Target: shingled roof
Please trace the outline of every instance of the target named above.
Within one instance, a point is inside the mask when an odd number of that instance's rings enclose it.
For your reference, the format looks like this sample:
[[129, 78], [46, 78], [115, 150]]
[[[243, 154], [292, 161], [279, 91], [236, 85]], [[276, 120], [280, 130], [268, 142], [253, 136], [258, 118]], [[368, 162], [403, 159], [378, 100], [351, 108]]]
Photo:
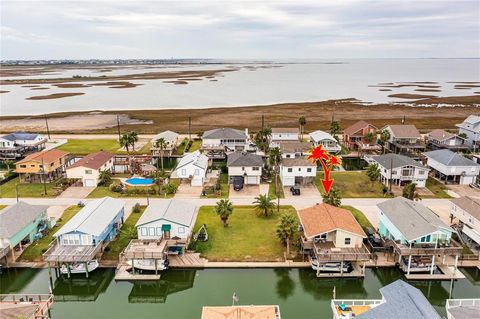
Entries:
[[113, 154], [105, 151], [102, 151], [91, 154], [90, 154], [84, 157], [66, 169], [70, 169], [78, 167], [84, 167], [94, 169], [96, 170], [100, 168], [106, 163], [113, 158]]
[[70, 154], [67, 152], [56, 149], [50, 149], [50, 150], [39, 152], [34, 153], [27, 156], [22, 160], [18, 161], [17, 164], [26, 162], [35, 161], [41, 163], [42, 161], [45, 163], [51, 163], [55, 161], [60, 158], [62, 158]]
[[385, 127], [389, 127], [393, 134], [395, 138], [421, 138], [421, 135], [417, 129], [414, 125], [389, 125]]
[[[345, 134], [350, 136], [361, 130], [366, 127], [370, 126], [370, 124], [365, 121], [361, 120], [346, 128], [344, 131]], [[372, 125], [371, 125], [371, 126], [375, 127]], [[360, 135], [362, 135], [361, 133]]]
[[30, 224], [41, 214], [47, 210], [48, 206], [38, 205], [31, 205], [21, 201], [11, 206], [0, 211], [0, 238], [4, 238], [7, 239], [13, 236], [23, 229], [26, 226]]
[[477, 219], [480, 220], [480, 198], [476, 198], [468, 196], [462, 196], [464, 197], [455, 198], [450, 201]]
[[480, 166], [480, 165], [469, 159], [460, 154], [451, 151], [447, 149], [442, 149], [423, 153], [423, 155], [430, 159], [432, 159], [446, 166]]
[[263, 166], [263, 161], [262, 156], [256, 154], [245, 152], [235, 152], [230, 154], [229, 153], [227, 160], [227, 167], [241, 167], [248, 166], [246, 167], [255, 166], [259, 166], [259, 167]]
[[217, 128], [219, 129], [214, 129], [207, 131], [205, 131], [202, 137], [202, 139], [246, 139], [247, 137], [244, 131], [230, 128]]

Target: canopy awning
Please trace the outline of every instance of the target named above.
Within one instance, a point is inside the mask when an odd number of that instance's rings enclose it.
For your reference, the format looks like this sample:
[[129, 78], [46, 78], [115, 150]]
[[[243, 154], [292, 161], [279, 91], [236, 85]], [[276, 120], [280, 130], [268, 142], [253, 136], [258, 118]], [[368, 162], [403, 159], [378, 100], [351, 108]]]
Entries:
[[170, 231], [171, 229], [171, 225], [169, 224], [163, 224], [161, 228], [162, 233], [163, 232], [166, 231]]

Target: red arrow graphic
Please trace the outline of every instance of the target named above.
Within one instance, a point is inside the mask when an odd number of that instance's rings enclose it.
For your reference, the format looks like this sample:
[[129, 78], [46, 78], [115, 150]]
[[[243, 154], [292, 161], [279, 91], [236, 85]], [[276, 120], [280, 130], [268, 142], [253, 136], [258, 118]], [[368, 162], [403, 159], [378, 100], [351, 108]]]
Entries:
[[330, 190], [333, 182], [335, 180], [331, 179], [330, 178], [330, 172], [331, 168], [332, 167], [328, 168], [327, 167], [323, 160], [319, 160], [324, 172], [324, 178], [325, 179], [321, 180], [325, 193], [329, 193]]

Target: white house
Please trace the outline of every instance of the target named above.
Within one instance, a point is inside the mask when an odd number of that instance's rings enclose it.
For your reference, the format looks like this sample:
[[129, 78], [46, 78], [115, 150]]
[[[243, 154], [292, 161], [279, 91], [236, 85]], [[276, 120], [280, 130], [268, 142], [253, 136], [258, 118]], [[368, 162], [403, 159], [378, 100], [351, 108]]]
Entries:
[[185, 154], [180, 160], [175, 170], [176, 177], [183, 179], [191, 179], [191, 186], [202, 186], [207, 172], [209, 161], [208, 157], [197, 150], [196, 152], [190, 153]]
[[31, 151], [33, 152], [40, 151], [45, 148], [46, 138], [40, 134], [20, 132], [16, 132], [0, 136], [0, 159], [14, 159], [22, 157], [26, 153]]
[[229, 128], [221, 128], [205, 131], [202, 137], [202, 149], [206, 150], [218, 148], [221, 148], [228, 152], [239, 151], [245, 150], [249, 142], [247, 128], [245, 131]]
[[461, 229], [461, 234], [468, 236], [467, 240], [475, 242], [480, 247], [480, 198], [476, 198], [468, 196], [463, 197], [455, 198], [451, 200], [451, 211], [452, 215], [460, 221], [462, 226]]
[[192, 233], [195, 221], [197, 210], [196, 206], [191, 202], [184, 200], [171, 200], [167, 201], [154, 201], [148, 206], [136, 224], [137, 231], [139, 239], [144, 240], [175, 239], [183, 239], [188, 240]]
[[271, 138], [271, 147], [274, 147], [279, 145], [278, 143], [282, 141], [299, 141], [299, 128], [272, 128], [271, 131], [272, 131]]
[[154, 136], [151, 141], [151, 150], [152, 156], [159, 156], [160, 148], [156, 148], [156, 143], [159, 139], [163, 138], [166, 144], [163, 149], [164, 153], [170, 154], [176, 147], [178, 143], [179, 135], [178, 133], [168, 130], [163, 132], [162, 132]]
[[437, 150], [423, 153], [423, 154], [427, 159], [427, 165], [434, 170], [433, 171], [438, 178], [448, 183], [462, 184], [467, 185], [476, 181], [476, 179], [480, 173], [480, 165], [462, 155], [446, 149]]
[[466, 139], [463, 138], [457, 135], [440, 129], [436, 129], [427, 134], [426, 138], [428, 146], [435, 149], [440, 148], [445, 148], [453, 150], [459, 150], [467, 148]]
[[114, 155], [108, 152], [100, 151], [86, 156], [81, 159], [70, 166], [66, 168], [66, 174], [67, 178], [72, 179], [81, 179], [83, 187], [95, 187], [98, 185], [101, 172], [104, 171], [113, 171], [113, 159]]
[[228, 155], [227, 162], [229, 180], [231, 183], [234, 177], [240, 177], [244, 179], [244, 184], [249, 185], [259, 185], [262, 173], [263, 161], [262, 156], [256, 154], [245, 152], [235, 152]]
[[374, 163], [378, 165], [381, 174], [380, 179], [381, 182], [388, 186], [390, 182], [397, 185], [403, 185], [407, 183], [413, 182], [419, 187], [425, 187], [428, 176], [429, 169], [421, 163], [403, 155], [395, 154], [384, 154], [386, 155], [374, 156], [369, 160], [370, 163]]
[[283, 186], [303, 185], [314, 182], [316, 175], [316, 164], [309, 160], [304, 156], [298, 156], [300, 157], [283, 158], [280, 166], [280, 176]]
[[312, 149], [312, 144], [308, 142], [292, 141], [281, 141], [283, 142], [279, 142], [279, 147], [282, 153], [282, 158], [293, 158], [297, 157], [304, 156]]
[[480, 116], [476, 115], [471, 115], [465, 119], [463, 123], [455, 125], [459, 128], [459, 134], [465, 134], [466, 136], [466, 140], [469, 147], [474, 148], [474, 145], [477, 149], [480, 141]]
[[309, 134], [310, 140], [313, 144], [315, 146], [323, 145], [324, 149], [331, 153], [337, 153], [341, 151], [341, 148], [337, 140], [330, 134], [326, 132], [319, 130], [318, 130]]

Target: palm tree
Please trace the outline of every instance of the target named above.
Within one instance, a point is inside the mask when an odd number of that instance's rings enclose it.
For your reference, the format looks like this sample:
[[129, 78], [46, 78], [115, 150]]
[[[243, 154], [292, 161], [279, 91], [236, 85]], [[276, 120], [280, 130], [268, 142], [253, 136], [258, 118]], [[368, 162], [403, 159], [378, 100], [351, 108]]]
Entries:
[[323, 193], [322, 196], [323, 202], [330, 205], [338, 207], [341, 205], [341, 199], [339, 191], [336, 188], [332, 187], [328, 193]]
[[367, 167], [366, 174], [372, 183], [372, 185], [373, 187], [373, 183], [379, 178], [380, 174], [381, 174], [380, 169], [377, 164], [371, 164]]
[[300, 126], [300, 128], [301, 140], [303, 141], [304, 128], [307, 122], [306, 123], [306, 118], [303, 116], [301, 116], [298, 121]]
[[100, 184], [105, 186], [109, 186], [111, 184], [112, 178], [112, 174], [110, 170], [104, 170], [100, 172], [99, 176]]
[[291, 255], [290, 254], [290, 241], [298, 229], [298, 223], [296, 218], [292, 214], [284, 213], [281, 217], [276, 229], [277, 237], [281, 240], [283, 244], [286, 244], [287, 250], [287, 256]]
[[223, 223], [224, 227], [228, 227], [228, 220], [229, 216], [233, 213], [233, 204], [227, 199], [222, 199], [216, 203], [215, 211], [220, 218]]
[[266, 217], [268, 217], [273, 211], [276, 206], [276, 205], [272, 198], [267, 194], [260, 194], [259, 196], [255, 197], [255, 199], [252, 204], [255, 204], [255, 208], [260, 212]]
[[269, 162], [272, 167], [274, 167], [275, 175], [275, 193], [278, 198], [278, 180], [279, 166], [282, 160], [281, 151], [279, 147], [275, 147], [270, 150]]
[[375, 138], [373, 133], [372, 132], [368, 132], [368, 133], [364, 135], [364, 139], [366, 143], [370, 145], [374, 141], [374, 137]]
[[259, 149], [265, 152], [265, 153], [268, 152], [270, 140], [272, 132], [271, 128], [269, 127], [264, 127], [259, 130], [255, 136], [255, 141]]
[[338, 122], [338, 121], [332, 119], [330, 126], [330, 132], [336, 140], [337, 138], [337, 134], [341, 133], [340, 132], [340, 126]]
[[383, 150], [383, 154], [385, 154], [385, 146], [386, 142], [390, 139], [391, 136], [389, 131], [387, 130], [383, 130], [380, 135], [380, 143], [382, 146]]
[[402, 196], [408, 199], [413, 200], [421, 200], [421, 198], [416, 188], [416, 183], [410, 183], [403, 187], [403, 189]]
[[135, 143], [138, 142], [138, 134], [136, 132], [132, 131], [133, 132], [128, 133], [129, 139], [130, 144], [132, 147], [133, 152], [135, 152]]
[[[167, 145], [167, 144], [164, 138], [159, 138], [155, 143], [155, 147], [160, 149], [159, 154], [161, 161], [161, 167], [162, 173], [164, 173], [164, 169], [163, 156], [164, 156], [163, 152]], [[158, 168], [158, 160], [157, 162], [157, 170]]]
[[128, 133], [124, 133], [121, 137], [119, 141], [121, 147], [126, 149], [126, 150], [129, 155], [130, 140], [129, 135]]

